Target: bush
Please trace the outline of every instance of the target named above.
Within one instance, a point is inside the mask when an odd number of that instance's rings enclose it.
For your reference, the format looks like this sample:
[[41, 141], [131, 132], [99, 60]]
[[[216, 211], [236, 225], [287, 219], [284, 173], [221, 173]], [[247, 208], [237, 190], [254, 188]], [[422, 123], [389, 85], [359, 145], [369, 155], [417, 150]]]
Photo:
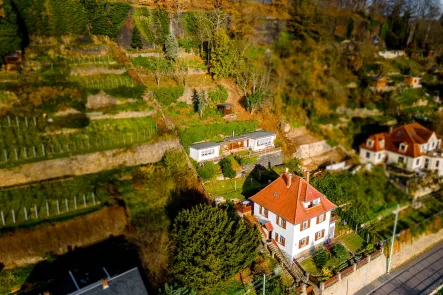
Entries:
[[203, 165], [197, 168], [197, 172], [200, 177], [205, 180], [208, 180], [213, 178], [217, 171], [217, 165], [216, 165], [212, 162], [205, 162]]
[[340, 259], [345, 259], [347, 256], [347, 251], [345, 247], [341, 244], [335, 244], [331, 249], [332, 255]]
[[176, 86], [178, 87], [159, 87], [155, 89], [154, 90], [154, 94], [156, 99], [163, 105], [169, 105], [174, 102], [175, 102], [183, 95], [184, 91], [184, 87], [180, 86]]
[[193, 47], [194, 48], [198, 46], [198, 45], [195, 41], [187, 39], [180, 39], [178, 42], [179, 46], [183, 48], [184, 48], [187, 53], [190, 53]]
[[325, 250], [324, 248], [319, 248], [315, 253], [313, 257], [313, 260], [316, 265], [320, 268], [324, 267], [327, 264], [328, 260], [328, 254]]
[[209, 91], [208, 94], [211, 101], [217, 104], [219, 103], [223, 103], [227, 100], [229, 95], [227, 89], [221, 85], [217, 85], [217, 88], [214, 89]]
[[236, 171], [233, 169], [231, 160], [227, 158], [223, 158], [219, 163], [220, 167], [221, 167], [223, 176], [227, 178], [235, 178], [236, 174]]

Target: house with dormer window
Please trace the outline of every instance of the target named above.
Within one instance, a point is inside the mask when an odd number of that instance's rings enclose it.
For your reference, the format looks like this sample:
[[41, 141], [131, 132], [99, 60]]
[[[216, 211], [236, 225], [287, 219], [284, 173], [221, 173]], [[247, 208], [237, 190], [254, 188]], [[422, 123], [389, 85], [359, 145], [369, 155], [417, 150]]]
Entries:
[[317, 190], [313, 186], [309, 184], [309, 171], [306, 175], [305, 180], [301, 177], [293, 175], [287, 171], [286, 172], [248, 200], [254, 202], [254, 207], [253, 214], [261, 226], [266, 239], [275, 241], [279, 248], [288, 255], [292, 257], [297, 257], [302, 253], [310, 250], [316, 246], [329, 242], [334, 236], [335, 226], [335, 222], [331, 222], [331, 211], [337, 207]]
[[443, 150], [442, 139], [434, 132], [417, 123], [412, 123], [395, 128], [389, 133], [381, 133], [370, 136], [365, 142], [360, 145], [360, 156], [361, 162], [366, 163], [378, 164], [384, 162], [390, 164], [394, 164], [408, 171], [414, 171], [418, 169], [422, 169], [437, 172], [439, 176], [443, 176]]

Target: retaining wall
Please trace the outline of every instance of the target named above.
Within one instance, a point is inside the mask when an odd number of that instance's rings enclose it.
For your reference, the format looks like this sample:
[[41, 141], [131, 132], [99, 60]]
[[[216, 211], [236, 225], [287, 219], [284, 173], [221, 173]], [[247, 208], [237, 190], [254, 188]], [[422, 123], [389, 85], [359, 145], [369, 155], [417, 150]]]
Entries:
[[88, 174], [93, 173], [97, 173], [101, 171], [114, 169], [120, 166], [135, 166], [145, 164], [154, 163], [161, 160], [166, 151], [174, 149], [182, 148], [178, 140], [170, 140], [149, 144], [145, 144], [94, 153], [77, 155], [70, 157], [43, 161], [25, 164], [14, 168], [0, 169], [0, 187], [12, 186], [32, 182], [55, 178]]
[[[348, 294], [350, 295], [355, 293], [362, 288], [386, 273], [386, 265], [387, 261], [385, 255], [383, 254], [379, 256], [370, 260], [370, 262], [366, 262], [366, 264], [359, 266], [359, 264], [355, 265], [355, 270], [349, 274], [345, 273], [340, 276], [336, 275], [333, 279], [330, 284], [326, 287], [322, 293], [322, 295], [343, 295]], [[364, 261], [360, 261], [363, 263]]]

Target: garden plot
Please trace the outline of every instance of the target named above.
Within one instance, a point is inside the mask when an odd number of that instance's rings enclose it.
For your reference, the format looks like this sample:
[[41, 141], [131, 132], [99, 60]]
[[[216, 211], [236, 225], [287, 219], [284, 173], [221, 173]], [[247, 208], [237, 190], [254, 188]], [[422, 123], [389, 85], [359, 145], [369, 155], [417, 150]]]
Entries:
[[[76, 154], [89, 153], [99, 151], [112, 149], [129, 146], [139, 143], [146, 143], [153, 139], [157, 136], [157, 129], [155, 121], [152, 118], [146, 117], [126, 119], [108, 119], [89, 121], [83, 117], [76, 118], [64, 117], [59, 117], [55, 118], [53, 123], [49, 123], [41, 118], [34, 118], [6, 117], [0, 119], [0, 166], [7, 167], [15, 166], [27, 162], [38, 161], [50, 158], [64, 157]], [[47, 131], [54, 127], [50, 125], [79, 124], [87, 124], [80, 129], [76, 129], [72, 132], [57, 134]], [[59, 127], [54, 130], [62, 130]]]
[[106, 190], [107, 181], [111, 181], [112, 173], [103, 173], [91, 175], [81, 176], [74, 179], [65, 180], [30, 186], [22, 188], [1, 190], [0, 195], [0, 228], [5, 227], [12, 227], [27, 223], [34, 223], [46, 220], [81, 214], [103, 205], [109, 199]]

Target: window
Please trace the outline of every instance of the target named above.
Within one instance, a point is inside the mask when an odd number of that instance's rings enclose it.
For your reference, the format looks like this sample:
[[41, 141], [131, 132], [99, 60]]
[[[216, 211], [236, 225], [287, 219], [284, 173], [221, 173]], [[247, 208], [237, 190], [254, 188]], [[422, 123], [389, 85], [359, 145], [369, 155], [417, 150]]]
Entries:
[[369, 159], [370, 157], [370, 153], [368, 152], [366, 152], [366, 158]]
[[383, 148], [385, 144], [385, 140], [383, 139], [379, 141], [380, 147]]
[[215, 154], [215, 149], [213, 148], [211, 149], [203, 150], [201, 153], [202, 156], [206, 156]]
[[267, 146], [272, 144], [272, 138], [264, 138], [262, 139], [258, 139], [257, 142], [257, 146]]
[[398, 163], [404, 163], [404, 157], [399, 157], [398, 159]]
[[261, 206], [260, 205], [259, 210], [260, 215], [263, 215], [263, 207]]
[[268, 217], [268, 211], [265, 207], [264, 211], [264, 215], [267, 219]]
[[306, 220], [308, 221], [304, 221], [300, 226], [301, 226], [300, 231], [302, 231], [308, 229], [310, 226], [310, 220]]
[[307, 246], [309, 243], [309, 237], [306, 237], [300, 240], [299, 241], [299, 248], [301, 248]]
[[316, 241], [324, 237], [325, 230], [323, 228], [323, 230], [316, 232], [315, 237], [315, 241]]
[[417, 159], [416, 161], [416, 165], [419, 165], [420, 163], [420, 159]]
[[407, 149], [407, 145], [403, 143], [401, 143], [399, 149], [400, 147], [400, 151], [405, 151]]
[[318, 224], [324, 221], [325, 219], [325, 214], [320, 214], [322, 215], [317, 216], [317, 224]]
[[437, 159], [435, 166], [437, 169], [439, 166], [439, 161]]
[[378, 159], [381, 159], [381, 153], [378, 154]]
[[286, 221], [282, 218], [278, 216], [276, 216], [276, 222], [277, 224], [285, 229], [286, 229]]
[[277, 233], [275, 233], [275, 240], [280, 244], [284, 246], [285, 246], [285, 238], [281, 235], [280, 235]]
[[260, 215], [265, 216], [267, 219], [268, 215], [268, 210], [265, 208], [261, 206], [260, 207], [259, 211]]

